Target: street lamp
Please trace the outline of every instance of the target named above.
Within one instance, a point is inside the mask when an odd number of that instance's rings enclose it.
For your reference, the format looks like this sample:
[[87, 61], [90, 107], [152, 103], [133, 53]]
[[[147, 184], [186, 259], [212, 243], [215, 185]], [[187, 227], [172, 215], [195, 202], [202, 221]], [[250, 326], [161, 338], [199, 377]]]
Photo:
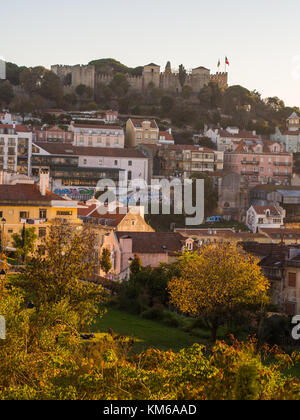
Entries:
[[0, 251], [1, 253], [4, 252], [4, 244], [3, 246], [4, 238], [4, 226], [6, 222], [6, 219], [4, 218], [2, 218], [1, 223], [2, 225], [1, 238]]

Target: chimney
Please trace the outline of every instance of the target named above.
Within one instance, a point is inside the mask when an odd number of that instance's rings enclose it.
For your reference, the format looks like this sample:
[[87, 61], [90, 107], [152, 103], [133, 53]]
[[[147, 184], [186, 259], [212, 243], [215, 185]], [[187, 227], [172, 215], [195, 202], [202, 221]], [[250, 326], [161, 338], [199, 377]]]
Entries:
[[172, 134], [172, 129], [170, 128], [169, 127], [168, 131], [171, 136]]
[[40, 192], [42, 196], [45, 196], [47, 191], [49, 188], [49, 170], [47, 169], [41, 169], [40, 171], [40, 175], [39, 186]]

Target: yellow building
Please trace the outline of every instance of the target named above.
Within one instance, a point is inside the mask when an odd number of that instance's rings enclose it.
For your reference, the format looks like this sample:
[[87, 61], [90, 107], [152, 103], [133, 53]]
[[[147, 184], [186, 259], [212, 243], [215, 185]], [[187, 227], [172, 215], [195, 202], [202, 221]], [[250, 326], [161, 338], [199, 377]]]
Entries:
[[0, 220], [1, 236], [3, 243], [7, 246], [11, 245], [11, 235], [15, 233], [21, 233], [24, 224], [26, 228], [34, 227], [39, 238], [45, 237], [47, 226], [53, 221], [58, 219], [67, 221], [73, 224], [77, 224], [81, 223], [77, 216], [77, 210], [78, 206], [77, 202], [65, 199], [47, 190], [45, 183], [41, 182], [40, 185], [35, 185], [34, 183], [27, 180], [26, 183], [18, 183], [7, 185], [0, 185]]
[[128, 119], [126, 126], [126, 147], [135, 147], [140, 144], [159, 144], [159, 129], [155, 120], [150, 120]]

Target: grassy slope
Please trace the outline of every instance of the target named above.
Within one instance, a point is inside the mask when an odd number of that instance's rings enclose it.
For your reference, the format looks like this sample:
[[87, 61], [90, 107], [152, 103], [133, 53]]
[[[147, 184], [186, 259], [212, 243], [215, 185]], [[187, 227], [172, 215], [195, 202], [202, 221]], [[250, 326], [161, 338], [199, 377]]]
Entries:
[[178, 351], [184, 347], [188, 347], [200, 341], [205, 342], [204, 340], [178, 329], [165, 326], [158, 322], [143, 319], [137, 316], [126, 313], [115, 309], [109, 308], [109, 309], [102, 319], [98, 320], [93, 329], [95, 331], [107, 332], [110, 328], [116, 333], [132, 337], [137, 340], [134, 347], [134, 352], [140, 352], [148, 348], [154, 347], [163, 350], [171, 350]]
[[[134, 338], [136, 342], [133, 349], [136, 353], [141, 352], [149, 348], [156, 348], [162, 350], [172, 350], [176, 352], [183, 348], [189, 347], [196, 343], [208, 345], [212, 344], [204, 332], [202, 338], [199, 329], [197, 336], [183, 331], [177, 328], [172, 328], [155, 321], [146, 320], [134, 315], [113, 308], [109, 308], [107, 313], [95, 323], [93, 330], [96, 332], [107, 333], [110, 328], [116, 333]], [[291, 375], [300, 378], [300, 364], [288, 371], [286, 371], [286, 375]]]

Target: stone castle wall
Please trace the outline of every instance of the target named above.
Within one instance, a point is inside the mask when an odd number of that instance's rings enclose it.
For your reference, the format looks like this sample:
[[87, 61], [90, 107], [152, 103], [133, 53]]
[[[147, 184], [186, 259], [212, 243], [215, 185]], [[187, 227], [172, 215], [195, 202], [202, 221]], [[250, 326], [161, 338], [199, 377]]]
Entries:
[[[167, 91], [175, 93], [180, 93], [182, 89], [179, 79], [178, 73], [173, 73], [167, 65], [166, 71], [161, 74], [159, 66], [150, 66], [144, 66], [143, 76], [134, 76], [128, 75], [128, 81], [132, 90], [141, 91], [145, 90], [148, 87], [150, 83], [155, 87]], [[74, 90], [78, 85], [83, 84], [94, 90], [99, 84], [109, 85], [113, 78], [113, 75], [109, 74], [97, 74], [94, 66], [90, 65], [84, 66], [80, 65], [70, 66], [55, 65], [50, 68], [54, 73], [64, 81], [68, 75], [71, 81], [70, 88]], [[211, 75], [209, 70], [204, 68], [199, 68], [194, 70], [189, 74], [187, 76], [185, 84], [191, 86], [194, 92], [197, 93], [206, 85], [211, 81], [217, 83], [222, 89], [228, 87], [228, 73], [217, 73]]]

